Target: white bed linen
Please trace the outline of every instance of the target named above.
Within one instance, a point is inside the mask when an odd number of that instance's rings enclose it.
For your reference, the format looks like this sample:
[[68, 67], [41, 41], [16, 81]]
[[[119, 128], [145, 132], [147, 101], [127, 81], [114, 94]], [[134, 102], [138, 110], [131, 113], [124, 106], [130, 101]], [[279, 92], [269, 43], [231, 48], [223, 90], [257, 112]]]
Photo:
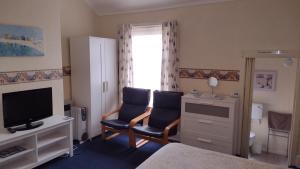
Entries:
[[151, 156], [139, 166], [138, 165], [137, 169], [283, 169], [277, 166], [256, 161], [250, 160], [229, 155], [211, 151], [198, 148], [178, 143], [170, 143], [159, 150]]

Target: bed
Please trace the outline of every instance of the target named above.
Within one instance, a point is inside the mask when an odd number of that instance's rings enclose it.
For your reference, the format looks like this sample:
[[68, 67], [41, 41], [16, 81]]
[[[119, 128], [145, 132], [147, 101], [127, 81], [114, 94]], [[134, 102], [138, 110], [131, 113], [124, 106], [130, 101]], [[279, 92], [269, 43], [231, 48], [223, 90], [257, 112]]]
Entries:
[[179, 143], [170, 143], [162, 148], [151, 156], [139, 166], [138, 165], [137, 169], [283, 169], [277, 166], [260, 162], [237, 157], [229, 155], [193, 147]]

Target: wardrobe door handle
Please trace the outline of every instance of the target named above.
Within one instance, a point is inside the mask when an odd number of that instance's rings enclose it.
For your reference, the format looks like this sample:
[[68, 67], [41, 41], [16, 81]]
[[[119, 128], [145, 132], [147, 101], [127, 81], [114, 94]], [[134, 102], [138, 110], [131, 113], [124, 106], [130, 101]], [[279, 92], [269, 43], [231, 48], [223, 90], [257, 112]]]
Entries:
[[105, 82], [102, 82], [102, 90], [104, 94], [105, 91]]
[[106, 92], [108, 92], [108, 81], [106, 81]]

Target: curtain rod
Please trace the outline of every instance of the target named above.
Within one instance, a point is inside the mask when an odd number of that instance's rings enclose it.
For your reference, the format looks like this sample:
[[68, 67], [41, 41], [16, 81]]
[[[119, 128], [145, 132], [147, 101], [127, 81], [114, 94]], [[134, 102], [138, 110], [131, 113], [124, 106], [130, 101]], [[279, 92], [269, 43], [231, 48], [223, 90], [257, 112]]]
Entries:
[[[161, 25], [166, 21], [170, 21], [171, 19], [167, 20], [160, 21], [150, 22], [144, 22], [130, 23], [122, 23], [125, 24], [131, 24], [133, 26], [149, 26], [149, 25], [153, 26], [157, 25]], [[122, 24], [119, 24], [120, 27]]]
[[242, 57], [245, 58], [249, 57], [252, 58], [300, 58], [300, 50], [281, 50], [284, 52], [275, 53], [279, 50], [245, 50], [247, 51], [242, 51]]

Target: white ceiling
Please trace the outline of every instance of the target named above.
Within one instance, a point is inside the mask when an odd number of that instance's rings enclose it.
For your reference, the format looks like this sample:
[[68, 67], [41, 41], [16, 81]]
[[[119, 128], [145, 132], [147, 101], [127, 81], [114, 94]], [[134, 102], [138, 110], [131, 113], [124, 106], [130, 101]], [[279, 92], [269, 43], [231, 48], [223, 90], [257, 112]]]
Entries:
[[108, 15], [124, 13], [138, 12], [147, 11], [158, 10], [162, 9], [173, 8], [182, 6], [186, 6], [202, 4], [213, 3], [227, 1], [232, 1], [230, 0], [86, 0], [89, 6], [99, 15]]

